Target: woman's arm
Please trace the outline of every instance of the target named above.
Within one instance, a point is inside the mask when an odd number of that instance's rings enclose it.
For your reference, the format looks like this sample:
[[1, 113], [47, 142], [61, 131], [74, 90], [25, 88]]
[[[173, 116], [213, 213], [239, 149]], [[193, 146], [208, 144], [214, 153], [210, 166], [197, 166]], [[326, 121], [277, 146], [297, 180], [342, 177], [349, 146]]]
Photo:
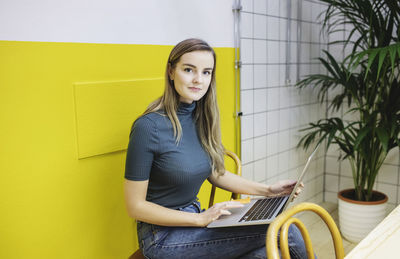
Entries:
[[237, 202], [225, 202], [216, 204], [205, 212], [199, 213], [192, 213], [171, 209], [146, 201], [148, 181], [137, 181], [125, 180], [125, 185], [124, 183], [126, 205], [129, 216], [141, 221], [153, 224], [167, 226], [191, 226], [196, 227], [205, 226], [222, 215], [226, 215], [231, 214], [226, 209], [242, 206]]
[[[224, 175], [218, 175], [213, 173], [208, 179], [211, 183], [218, 187], [235, 193], [252, 195], [263, 196], [272, 196], [285, 195], [290, 194], [292, 190], [296, 183], [296, 181], [290, 180], [285, 180], [279, 181], [272, 185], [268, 185], [248, 180], [244, 178], [234, 174], [226, 170]], [[301, 189], [304, 185], [301, 183], [299, 188], [296, 193], [296, 195], [300, 193]]]

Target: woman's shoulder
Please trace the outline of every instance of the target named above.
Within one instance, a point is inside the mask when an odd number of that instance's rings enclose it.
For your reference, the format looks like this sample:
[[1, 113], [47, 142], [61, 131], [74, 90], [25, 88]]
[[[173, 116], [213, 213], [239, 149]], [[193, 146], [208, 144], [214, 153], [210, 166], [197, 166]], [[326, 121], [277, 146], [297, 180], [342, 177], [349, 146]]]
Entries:
[[164, 111], [154, 111], [156, 112], [151, 112], [141, 116], [135, 120], [134, 125], [134, 127], [144, 127], [146, 128], [151, 127], [155, 127], [157, 128], [160, 123], [160, 121], [164, 121], [164, 120], [166, 116], [163, 112]]

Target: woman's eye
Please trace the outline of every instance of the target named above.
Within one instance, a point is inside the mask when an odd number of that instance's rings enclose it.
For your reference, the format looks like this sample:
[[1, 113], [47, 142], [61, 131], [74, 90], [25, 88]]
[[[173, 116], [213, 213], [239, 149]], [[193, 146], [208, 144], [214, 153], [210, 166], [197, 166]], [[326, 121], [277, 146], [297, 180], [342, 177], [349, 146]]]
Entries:
[[211, 75], [211, 71], [204, 71], [204, 74], [207, 75]]
[[191, 72], [194, 71], [190, 68], [185, 68], [184, 71], [187, 72]]

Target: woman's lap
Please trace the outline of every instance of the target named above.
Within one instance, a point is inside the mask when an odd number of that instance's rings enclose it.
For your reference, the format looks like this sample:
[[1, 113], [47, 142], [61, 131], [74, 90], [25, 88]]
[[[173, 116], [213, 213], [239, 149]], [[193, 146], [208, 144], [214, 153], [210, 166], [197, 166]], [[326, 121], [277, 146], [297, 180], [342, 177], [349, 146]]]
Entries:
[[144, 254], [152, 258], [179, 258], [179, 254], [183, 258], [202, 258], [202, 256], [209, 258], [236, 258], [257, 248], [265, 246], [265, 237], [267, 226], [223, 228], [215, 228], [211, 229], [207, 228], [175, 227], [163, 227], [146, 224], [150, 228], [146, 231], [148, 234], [147, 238], [141, 238], [144, 242]]
[[[167, 227], [138, 222], [138, 234], [140, 245], [144, 255], [149, 258], [205, 258], [209, 259], [216, 258], [266, 258], [265, 249], [265, 241], [268, 225], [260, 225], [241, 227], [215, 228], [181, 227]], [[300, 256], [305, 255], [305, 249], [299, 231], [292, 226], [289, 232], [289, 241], [291, 254]], [[194, 204], [180, 210], [195, 212], [199, 212], [199, 204]]]

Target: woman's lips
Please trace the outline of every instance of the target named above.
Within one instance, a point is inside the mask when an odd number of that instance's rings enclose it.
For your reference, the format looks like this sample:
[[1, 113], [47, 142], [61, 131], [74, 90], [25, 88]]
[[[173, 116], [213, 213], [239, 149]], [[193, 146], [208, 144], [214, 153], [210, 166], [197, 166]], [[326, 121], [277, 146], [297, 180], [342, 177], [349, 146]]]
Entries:
[[201, 89], [202, 88], [190, 87], [189, 88], [190, 90], [196, 92], [200, 91]]

